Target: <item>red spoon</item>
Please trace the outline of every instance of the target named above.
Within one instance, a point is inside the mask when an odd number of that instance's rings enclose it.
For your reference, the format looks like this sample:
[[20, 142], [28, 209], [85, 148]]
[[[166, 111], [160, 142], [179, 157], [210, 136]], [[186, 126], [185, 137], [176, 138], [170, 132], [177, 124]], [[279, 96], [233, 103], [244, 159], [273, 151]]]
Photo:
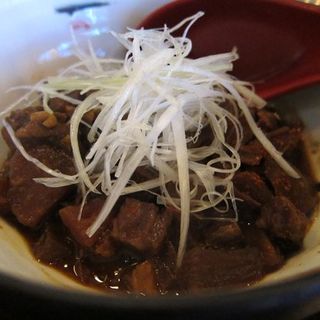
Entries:
[[178, 23], [184, 18], [192, 15], [201, 10], [205, 12], [205, 16], [199, 19], [190, 30], [189, 35], [193, 42], [192, 58], [229, 51], [236, 45], [241, 58], [235, 63], [234, 74], [241, 79], [255, 83], [257, 92], [266, 99], [274, 97], [305, 86], [320, 82], [320, 7], [291, 0], [178, 0], [170, 3], [160, 8], [144, 19], [140, 25], [146, 28], [160, 27], [166, 24], [171, 27]]

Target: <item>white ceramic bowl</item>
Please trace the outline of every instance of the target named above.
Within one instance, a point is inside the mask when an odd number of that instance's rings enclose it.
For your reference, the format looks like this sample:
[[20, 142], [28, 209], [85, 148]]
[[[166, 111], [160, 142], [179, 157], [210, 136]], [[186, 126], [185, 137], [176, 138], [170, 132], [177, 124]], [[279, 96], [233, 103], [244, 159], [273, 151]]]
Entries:
[[[126, 26], [136, 26], [142, 18], [154, 9], [169, 1], [163, 0], [137, 0], [133, 1], [117, 0], [108, 1], [109, 5], [78, 11], [71, 16], [66, 13], [57, 13], [56, 9], [75, 3], [84, 5], [84, 1], [73, 1], [53, 0], [45, 1], [19, 0], [11, 1], [0, 1], [0, 13], [2, 18], [0, 25], [0, 63], [1, 67], [0, 80], [1, 108], [5, 108], [10, 102], [23, 92], [6, 94], [7, 89], [17, 85], [31, 84], [45, 76], [56, 73], [58, 69], [70, 63], [69, 48], [70, 38], [69, 31], [70, 23], [85, 21], [94, 25], [99, 32], [93, 38], [95, 43], [111, 55], [119, 54], [119, 48], [111, 41], [102, 41], [103, 37], [99, 33], [107, 28], [122, 32]], [[25, 242], [18, 232], [0, 219], [0, 276], [4, 277], [8, 276], [31, 283], [61, 288], [65, 290], [91, 291], [55, 270], [51, 268], [38, 263], [34, 260]], [[299, 113], [306, 126], [306, 139], [311, 161], [317, 181], [320, 181], [320, 111], [320, 85], [276, 99], [276, 103], [290, 112], [294, 109]], [[313, 225], [305, 239], [305, 250], [288, 261], [282, 269], [266, 277], [257, 286], [263, 286], [284, 281], [289, 282], [293, 279], [302, 279], [308, 274], [320, 273], [320, 214], [316, 209]], [[1, 141], [0, 150], [6, 150]], [[1, 157], [5, 158], [5, 151], [1, 152]]]

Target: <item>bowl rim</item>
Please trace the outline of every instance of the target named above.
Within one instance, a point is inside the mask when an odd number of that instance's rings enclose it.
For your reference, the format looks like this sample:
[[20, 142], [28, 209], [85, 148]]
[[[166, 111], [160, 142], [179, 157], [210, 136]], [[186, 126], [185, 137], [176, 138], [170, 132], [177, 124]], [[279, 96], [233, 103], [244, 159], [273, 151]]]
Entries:
[[[174, 0], [159, 7], [143, 18], [143, 20], [139, 23], [138, 28], [140, 28], [145, 25], [149, 25], [155, 18], [164, 13], [170, 10], [178, 8], [194, 1], [195, 0]], [[294, 9], [302, 10], [312, 12], [318, 15], [319, 9], [317, 5], [310, 3], [303, 2], [299, 0], [280, 0], [282, 1], [277, 0], [257, 0], [262, 2], [271, 3], [278, 6], [290, 7]]]
[[[99, 310], [120, 310], [124, 312], [128, 311], [155, 310], [159, 311], [200, 310], [224, 309], [228, 306], [236, 307], [238, 312], [251, 310], [260, 311], [278, 308], [284, 309], [289, 307], [303, 305], [316, 299], [320, 299], [320, 269], [316, 269], [306, 273], [300, 277], [296, 277], [262, 286], [252, 287], [248, 289], [236, 289], [216, 291], [210, 290], [195, 294], [154, 296], [154, 297], [130, 295], [113, 295], [104, 294], [103, 291], [95, 293], [75, 290], [75, 289], [65, 289], [42, 283], [38, 283], [25, 279], [20, 279], [14, 276], [0, 272], [0, 290], [4, 290], [21, 296], [30, 297], [55, 304], [60, 303], [75, 307], [92, 308]], [[318, 309], [316, 312], [320, 311], [320, 303], [318, 303]]]
[[[225, 290], [217, 292], [209, 290], [195, 295], [188, 295], [174, 296], [170, 295], [164, 296], [147, 297], [128, 295], [116, 295], [112, 296], [99, 293], [94, 293], [70, 289], [65, 289], [46, 284], [40, 283], [25, 279], [20, 279], [14, 276], [0, 271], [0, 290], [17, 293], [57, 303], [70, 304], [75, 306], [92, 307], [102, 309], [106, 308], [111, 309], [122, 309], [123, 311], [140, 310], [162, 310], [166, 311], [175, 310], [179, 310], [226, 308], [228, 305], [239, 308], [239, 313], [249, 307], [258, 310], [266, 310], [275, 306], [288, 306], [295, 302], [302, 304], [315, 297], [320, 297], [320, 269], [318, 268], [296, 277], [266, 285], [247, 289]], [[151, 14], [147, 15], [139, 25], [140, 27], [147, 23], [162, 11], [190, 1], [191, 0], [175, 0], [153, 11]], [[302, 9], [306, 8], [307, 4], [291, 1], [292, 6]], [[290, 0], [282, 0], [288, 4]]]

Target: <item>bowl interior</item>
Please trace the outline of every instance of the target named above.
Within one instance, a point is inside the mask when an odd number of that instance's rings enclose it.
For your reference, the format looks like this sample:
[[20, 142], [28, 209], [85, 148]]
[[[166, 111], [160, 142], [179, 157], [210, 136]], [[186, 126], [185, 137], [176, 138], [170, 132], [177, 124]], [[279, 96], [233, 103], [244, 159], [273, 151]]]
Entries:
[[[34, 83], [43, 77], [52, 74], [56, 74], [58, 69], [71, 63], [69, 25], [75, 21], [88, 21], [93, 24], [97, 32], [93, 37], [93, 43], [111, 55], [117, 55], [120, 49], [109, 39], [105, 40], [105, 31], [109, 29], [120, 31], [126, 26], [136, 26], [143, 17], [156, 7], [168, 1], [154, 1], [140, 0], [130, 4], [126, 1], [109, 1], [110, 5], [97, 8], [90, 8], [74, 13], [72, 17], [64, 13], [57, 13], [55, 9], [71, 3], [73, 1], [50, 1], [42, 3], [31, 1], [18, 1], [11, 5], [8, 0], [0, 4], [0, 11], [4, 17], [0, 29], [0, 39], [4, 46], [0, 52], [0, 61], [2, 68], [0, 79], [1, 109], [7, 107], [13, 100], [22, 95], [24, 91], [16, 91], [9, 93], [5, 93], [7, 89], [17, 85], [24, 85]], [[33, 258], [26, 243], [16, 230], [0, 218], [0, 273], [8, 274], [19, 278], [72, 290], [91, 290], [80, 285], [69, 278], [49, 267], [37, 263]], [[280, 113], [297, 113], [304, 122], [306, 129], [305, 139], [308, 153], [316, 181], [320, 181], [320, 86], [316, 86], [278, 98], [273, 103]], [[320, 272], [320, 211], [318, 208], [314, 215], [314, 222], [304, 241], [305, 250], [288, 261], [284, 267], [278, 271], [265, 277], [258, 285], [265, 285], [278, 281], [302, 276], [307, 273]], [[0, 139], [1, 156], [3, 161], [6, 154], [6, 147]], [[14, 15], [18, 23], [14, 26], [10, 23]], [[27, 31], [24, 27], [27, 23], [30, 27]]]

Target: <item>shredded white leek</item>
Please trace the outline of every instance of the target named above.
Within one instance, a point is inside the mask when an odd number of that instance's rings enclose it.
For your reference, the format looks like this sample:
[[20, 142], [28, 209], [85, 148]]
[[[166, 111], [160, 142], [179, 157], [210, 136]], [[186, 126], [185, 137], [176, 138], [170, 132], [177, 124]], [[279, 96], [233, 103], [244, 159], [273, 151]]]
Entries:
[[[204, 13], [199, 12], [170, 29], [165, 26], [161, 29], [141, 30], [130, 29], [124, 34], [112, 33], [127, 50], [125, 60], [103, 59], [96, 57], [92, 46], [88, 56], [81, 53], [80, 57], [81, 61], [69, 67], [56, 77], [50, 77], [32, 89], [46, 97], [43, 102], [46, 110], [49, 108], [46, 102], [48, 98], [59, 97], [77, 105], [70, 122], [70, 137], [77, 174], [73, 176], [68, 176], [46, 167], [27, 153], [7, 122], [3, 122], [14, 142], [23, 156], [49, 174], [52, 177], [35, 179], [36, 181], [50, 187], [57, 187], [74, 184], [80, 184], [84, 197], [82, 207], [89, 192], [103, 192], [106, 196], [106, 201], [96, 220], [86, 232], [90, 237], [96, 232], [106, 219], [121, 195], [160, 187], [158, 198], [162, 204], [175, 206], [181, 213], [180, 240], [177, 261], [178, 267], [181, 263], [186, 245], [190, 213], [195, 212], [200, 215], [204, 209], [213, 208], [222, 214], [229, 211], [230, 204], [235, 210], [233, 219], [237, 220], [237, 213], [232, 178], [240, 166], [240, 157], [238, 152], [242, 137], [242, 128], [238, 119], [239, 114], [243, 114], [256, 137], [279, 165], [292, 177], [298, 177], [297, 173], [286, 161], [257, 126], [251, 115], [250, 107], [262, 108], [266, 103], [254, 93], [249, 84], [239, 81], [227, 73], [232, 71], [233, 63], [238, 57], [236, 51], [194, 59], [187, 58], [192, 48], [192, 41], [186, 37], [190, 26]], [[88, 137], [91, 147], [87, 155], [83, 158], [80, 152], [78, 137], [79, 128], [85, 113], [93, 109], [99, 109], [100, 113], [90, 128]], [[132, 180], [132, 176], [138, 167], [147, 165], [154, 168], [157, 176], [137, 184]], [[204, 128], [209, 128], [213, 135], [208, 146], [196, 147], [193, 143], [200, 139]], [[81, 102], [68, 96], [69, 91], [80, 90], [85, 93], [93, 89], [94, 93]], [[187, 24], [183, 37], [173, 37], [172, 32]], [[231, 129], [235, 132], [235, 140], [232, 146], [225, 136]], [[227, 110], [222, 104], [227, 104], [233, 107], [234, 111]], [[15, 106], [8, 107], [8, 112]]]

